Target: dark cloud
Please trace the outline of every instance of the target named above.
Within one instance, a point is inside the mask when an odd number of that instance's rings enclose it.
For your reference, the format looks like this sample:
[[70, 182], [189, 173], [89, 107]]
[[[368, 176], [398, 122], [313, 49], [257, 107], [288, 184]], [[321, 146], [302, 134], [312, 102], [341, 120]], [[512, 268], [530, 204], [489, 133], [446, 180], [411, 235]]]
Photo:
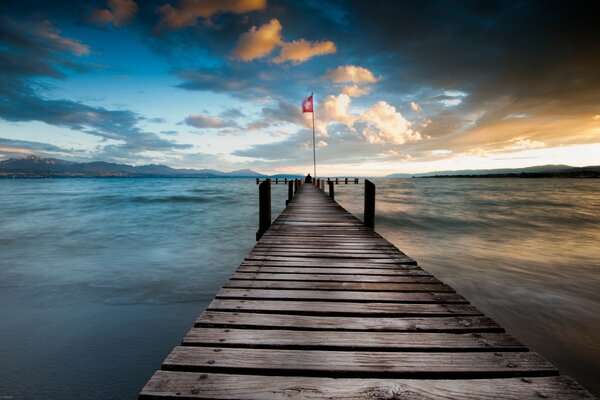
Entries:
[[105, 153], [134, 155], [144, 151], [165, 151], [190, 148], [190, 146], [163, 139], [154, 133], [143, 131], [138, 124], [142, 122], [164, 122], [159, 118], [147, 118], [129, 110], [111, 110], [101, 107], [90, 106], [80, 102], [63, 99], [49, 99], [38, 94], [34, 88], [35, 78], [44, 77], [61, 79], [65, 77], [64, 68], [81, 72], [86, 70], [87, 66], [79, 60], [80, 56], [86, 55], [90, 50], [84, 43], [63, 36], [48, 20], [33, 19], [18, 23], [6, 17], [1, 17], [0, 32], [0, 82], [2, 86], [0, 93], [0, 118], [13, 122], [39, 121], [52, 125], [76, 130], [108, 140], [118, 141], [123, 143], [106, 146]]
[[57, 146], [50, 144], [46, 143], [29, 141], [19, 140], [14, 139], [0, 138], [0, 147], [7, 148], [23, 149], [27, 150], [38, 151], [62, 151], [63, 149]]
[[202, 129], [216, 129], [231, 128], [235, 128], [239, 127], [236, 121], [232, 119], [224, 118], [202, 114], [195, 114], [189, 116], [182, 122], [189, 126]]

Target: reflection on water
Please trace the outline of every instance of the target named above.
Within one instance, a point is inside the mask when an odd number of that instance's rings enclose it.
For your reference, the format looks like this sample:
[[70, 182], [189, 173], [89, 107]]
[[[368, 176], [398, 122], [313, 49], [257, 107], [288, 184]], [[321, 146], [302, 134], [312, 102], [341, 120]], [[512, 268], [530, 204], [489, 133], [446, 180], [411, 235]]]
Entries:
[[[417, 261], [421, 266], [452, 286], [487, 314], [495, 319], [535, 351], [539, 352], [560, 368], [562, 373], [574, 377], [590, 390], [600, 393], [600, 295], [600, 182], [595, 180], [547, 179], [374, 179], [377, 186], [376, 230]], [[362, 187], [349, 185], [336, 189], [336, 200], [362, 219]]]
[[[0, 181], [0, 314], [3, 322], [0, 331], [0, 394], [20, 399], [131, 399], [193, 323], [199, 313], [252, 247], [257, 223], [257, 189], [254, 180], [222, 179], [63, 179]], [[598, 394], [600, 387], [594, 380], [598, 373], [600, 354], [599, 328], [600, 194], [596, 180], [413, 179], [409, 180], [377, 180], [377, 228], [380, 233], [505, 326], [512, 333]], [[336, 199], [360, 217], [362, 205], [362, 184], [336, 187]], [[276, 216], [284, 206], [286, 185], [273, 187], [273, 212]]]
[[[0, 396], [11, 396], [15, 399], [130, 399], [135, 397], [145, 382], [192, 325], [195, 319], [255, 243], [257, 191], [254, 180], [210, 179], [64, 179], [60, 180], [0, 180], [0, 313], [2, 324], [0, 331]], [[273, 189], [273, 212], [278, 214], [284, 206], [285, 190]]]

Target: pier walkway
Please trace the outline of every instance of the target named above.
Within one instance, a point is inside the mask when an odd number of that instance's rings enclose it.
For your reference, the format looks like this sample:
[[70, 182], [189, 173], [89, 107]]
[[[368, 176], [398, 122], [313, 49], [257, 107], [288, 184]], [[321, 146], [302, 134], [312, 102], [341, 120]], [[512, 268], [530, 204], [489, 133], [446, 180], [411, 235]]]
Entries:
[[267, 231], [196, 322], [179, 346], [174, 349], [140, 393], [140, 399], [530, 399], [572, 399], [595, 398], [569, 377], [561, 376], [553, 365], [526, 347], [452, 289], [422, 269], [412, 260], [314, 186], [307, 184], [301, 187], [287, 207]]

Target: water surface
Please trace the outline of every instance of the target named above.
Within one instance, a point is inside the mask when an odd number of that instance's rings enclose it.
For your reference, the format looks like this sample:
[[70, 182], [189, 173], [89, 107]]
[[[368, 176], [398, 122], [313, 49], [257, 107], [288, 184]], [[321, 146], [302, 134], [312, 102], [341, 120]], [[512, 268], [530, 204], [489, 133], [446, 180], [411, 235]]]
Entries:
[[[252, 179], [62, 179], [0, 181], [0, 360], [0, 395], [20, 399], [133, 399], [146, 381], [192, 325], [194, 320], [252, 247], [257, 226], [257, 187]], [[595, 381], [600, 367], [600, 245], [600, 193], [596, 180], [534, 179], [399, 179], [377, 181], [377, 230], [440, 279], [449, 284], [529, 346], [596, 393], [600, 393], [600, 385]], [[336, 200], [360, 217], [362, 210], [362, 185], [337, 186]], [[288, 191], [283, 184], [273, 188], [273, 214], [281, 212]]]

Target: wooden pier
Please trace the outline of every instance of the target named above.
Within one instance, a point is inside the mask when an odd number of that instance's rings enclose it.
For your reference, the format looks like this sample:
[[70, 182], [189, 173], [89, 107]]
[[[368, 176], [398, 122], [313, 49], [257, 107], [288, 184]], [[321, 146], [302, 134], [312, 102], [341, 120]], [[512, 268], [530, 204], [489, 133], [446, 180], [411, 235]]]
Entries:
[[538, 354], [534, 353], [449, 287], [419, 267], [416, 263], [314, 186], [306, 184], [299, 188], [287, 207], [268, 229], [178, 346], [168, 355], [163, 364], [141, 391], [140, 399], [508, 399], [584, 399], [595, 398], [569, 377], [561, 376], [556, 368]]

